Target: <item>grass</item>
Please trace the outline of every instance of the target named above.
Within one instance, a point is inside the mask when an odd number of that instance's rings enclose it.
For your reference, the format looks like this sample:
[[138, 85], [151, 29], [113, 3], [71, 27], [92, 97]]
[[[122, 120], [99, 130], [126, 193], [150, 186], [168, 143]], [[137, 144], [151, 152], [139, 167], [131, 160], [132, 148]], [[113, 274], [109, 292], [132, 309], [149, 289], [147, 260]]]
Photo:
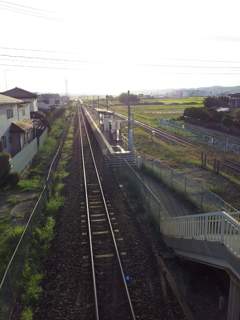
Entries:
[[[0, 245], [0, 262], [1, 260], [0, 267], [0, 279], [2, 279], [6, 269], [6, 267], [11, 258], [13, 251], [16, 247], [18, 243], [24, 229], [24, 227], [22, 226], [12, 227], [6, 226], [8, 230], [4, 230], [4, 235], [2, 235]], [[5, 223], [6, 225], [6, 220]]]
[[20, 195], [16, 195], [13, 199], [8, 199], [7, 201], [9, 204], [10, 202], [12, 207], [13, 207], [20, 202]]
[[201, 163], [200, 155], [196, 155], [196, 153], [190, 149], [179, 146], [172, 145], [167, 141], [160, 140], [153, 137], [153, 140], [150, 134], [139, 128], [135, 128], [134, 138], [135, 144], [135, 149], [140, 152], [143, 152], [150, 155], [159, 160], [165, 164], [172, 167], [172, 168], [181, 166], [193, 166], [200, 165]]

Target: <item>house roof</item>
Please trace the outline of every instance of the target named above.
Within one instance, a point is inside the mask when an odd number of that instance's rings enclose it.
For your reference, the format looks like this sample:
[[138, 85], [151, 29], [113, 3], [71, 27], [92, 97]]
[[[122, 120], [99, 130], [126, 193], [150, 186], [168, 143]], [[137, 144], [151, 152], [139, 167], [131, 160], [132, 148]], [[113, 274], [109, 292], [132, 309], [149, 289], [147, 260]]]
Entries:
[[234, 94], [230, 94], [228, 95], [232, 98], [236, 97], [240, 97], [240, 93], [232, 93]]
[[3, 104], [14, 104], [23, 103], [23, 101], [18, 99], [13, 98], [2, 94], [0, 94], [0, 105]]
[[34, 118], [44, 118], [45, 117], [45, 113], [42, 113], [44, 112], [37, 110], [39, 111], [30, 112], [31, 116]]
[[13, 121], [11, 125], [10, 130], [11, 133], [15, 132], [19, 132], [21, 133], [31, 130], [33, 128], [32, 125], [29, 124], [24, 122], [18, 121]]
[[8, 90], [4, 92], [1, 93], [10, 97], [21, 99], [25, 99], [24, 98], [28, 99], [32, 99], [37, 98], [37, 94], [33, 93], [23, 89], [16, 87], [15, 88]]
[[101, 113], [107, 115], [105, 114], [112, 115], [115, 113], [111, 111], [106, 109], [100, 108], [93, 108], [99, 113]]

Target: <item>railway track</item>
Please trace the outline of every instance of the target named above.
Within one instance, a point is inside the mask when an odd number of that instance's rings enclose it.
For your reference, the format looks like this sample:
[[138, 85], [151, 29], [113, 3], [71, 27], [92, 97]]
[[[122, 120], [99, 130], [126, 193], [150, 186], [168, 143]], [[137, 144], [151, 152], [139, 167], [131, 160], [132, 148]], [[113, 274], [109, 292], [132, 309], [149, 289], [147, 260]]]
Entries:
[[[204, 157], [209, 156], [210, 159], [213, 164], [214, 170], [215, 168], [217, 172], [221, 167], [225, 172], [227, 168], [227, 172], [232, 174], [237, 173], [239, 176], [240, 172], [240, 163], [234, 162], [227, 159], [226, 157], [219, 155], [219, 153], [212, 152], [205, 149], [178, 137], [161, 129], [153, 127], [137, 120], [134, 120], [134, 124], [138, 125], [139, 126], [145, 130], [150, 133], [154, 130], [155, 136], [155, 137], [163, 139], [166, 139], [178, 145], [194, 149], [199, 152], [202, 156], [203, 157], [202, 161], [206, 166], [206, 160], [204, 160]], [[120, 113], [115, 112], [115, 115], [122, 118], [127, 119], [128, 117]], [[224, 169], [225, 166], [225, 170]]]
[[83, 256], [85, 277], [91, 279], [92, 286], [92, 290], [88, 290], [85, 303], [87, 307], [85, 317], [89, 319], [102, 319], [106, 320], [119, 319], [135, 319], [135, 316], [130, 296], [128, 291], [127, 282], [121, 261], [125, 257], [126, 252], [118, 250], [118, 243], [122, 240], [120, 236], [116, 219], [108, 195], [104, 194], [93, 151], [91, 144], [91, 139], [88, 133], [87, 124], [84, 119], [84, 115], [79, 107], [79, 130], [81, 149], [80, 161], [84, 178], [81, 182], [82, 188], [85, 192], [85, 197], [82, 198], [81, 205], [81, 217], [82, 221], [81, 232], [83, 237], [82, 244], [84, 251]]

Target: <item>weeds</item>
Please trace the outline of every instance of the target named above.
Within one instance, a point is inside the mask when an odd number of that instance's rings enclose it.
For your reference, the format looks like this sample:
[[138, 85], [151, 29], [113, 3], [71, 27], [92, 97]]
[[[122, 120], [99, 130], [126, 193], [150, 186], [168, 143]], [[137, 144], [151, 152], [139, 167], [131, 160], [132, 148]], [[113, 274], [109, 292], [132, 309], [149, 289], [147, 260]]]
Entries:
[[13, 207], [20, 202], [20, 196], [18, 195], [16, 196], [14, 196], [16, 197], [12, 199], [8, 199], [7, 202], [11, 203], [12, 208]]
[[[35, 228], [30, 245], [28, 249], [27, 258], [23, 272], [23, 278], [21, 287], [22, 289], [22, 300], [24, 307], [21, 319], [26, 320], [32, 319], [33, 315], [33, 311], [42, 292], [41, 282], [44, 274], [41, 271], [43, 262], [51, 245], [54, 235], [55, 220], [53, 216], [65, 202], [65, 198], [61, 194], [64, 187], [64, 180], [68, 174], [67, 169], [69, 157], [72, 151], [72, 139], [73, 135], [69, 134], [67, 137], [67, 143], [64, 145], [62, 153], [62, 161], [60, 161], [57, 172], [54, 173], [52, 181], [50, 185], [50, 199], [45, 205], [41, 222], [39, 226]], [[68, 129], [73, 132], [73, 125]]]

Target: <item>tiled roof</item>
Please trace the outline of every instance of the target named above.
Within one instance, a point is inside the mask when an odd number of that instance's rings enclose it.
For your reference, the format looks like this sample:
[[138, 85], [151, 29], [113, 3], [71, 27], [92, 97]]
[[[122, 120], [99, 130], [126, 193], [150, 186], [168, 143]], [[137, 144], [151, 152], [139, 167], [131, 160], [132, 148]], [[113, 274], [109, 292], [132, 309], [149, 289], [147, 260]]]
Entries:
[[3, 94], [14, 98], [25, 99], [23, 98], [30, 99], [37, 98], [37, 94], [33, 93], [23, 89], [16, 87], [15, 88], [8, 90], [4, 92], [1, 93]]
[[13, 98], [2, 94], [0, 94], [0, 105], [3, 104], [14, 104], [23, 103], [23, 101], [18, 99]]
[[10, 128], [10, 132], [25, 132], [33, 128], [30, 124], [19, 121], [13, 121]]

